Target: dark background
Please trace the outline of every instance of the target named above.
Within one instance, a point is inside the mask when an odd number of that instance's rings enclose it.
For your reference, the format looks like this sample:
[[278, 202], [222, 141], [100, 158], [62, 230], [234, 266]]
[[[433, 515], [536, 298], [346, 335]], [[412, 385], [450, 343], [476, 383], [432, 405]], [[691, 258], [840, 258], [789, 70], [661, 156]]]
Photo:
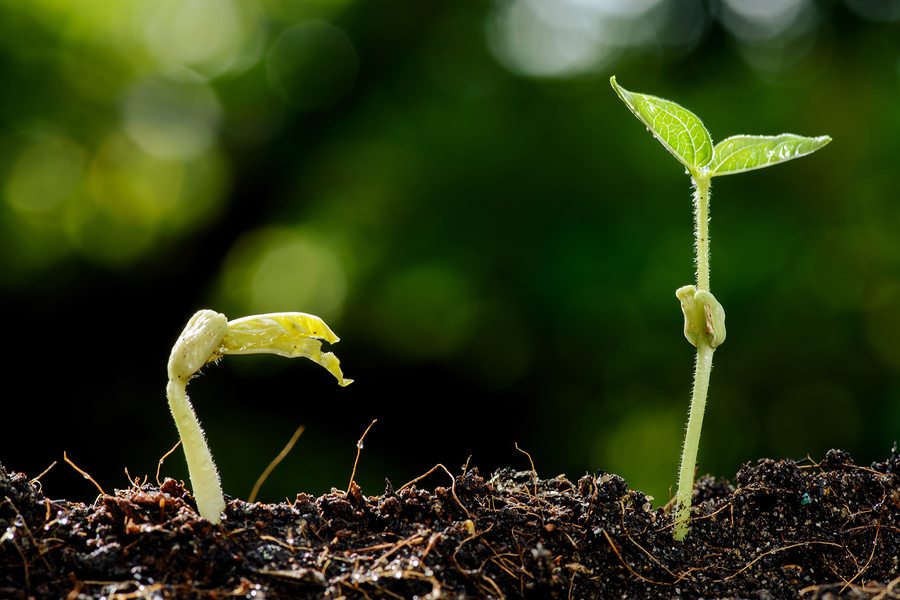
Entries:
[[[294, 309], [321, 315], [344, 340], [334, 348], [354, 384], [344, 390], [312, 362], [236, 356], [208, 369], [189, 388], [230, 495], [246, 498], [255, 479], [301, 423], [307, 432], [262, 489], [264, 501], [346, 486], [360, 434], [375, 417], [356, 475], [366, 493], [380, 493], [386, 477], [398, 486], [440, 462], [455, 471], [468, 459], [486, 472], [505, 465], [528, 468], [514, 443], [531, 453], [541, 476], [608, 469], [665, 503], [674, 482], [690, 388], [693, 350], [684, 339], [675, 288], [693, 281], [689, 178], [620, 103], [607, 82], [613, 73], [626, 88], [667, 97], [698, 113], [717, 141], [735, 133], [831, 135], [835, 141], [816, 155], [768, 170], [715, 179], [712, 204], [712, 283], [728, 315], [728, 341], [716, 355], [698, 469], [727, 477], [758, 456], [820, 459], [831, 446], [846, 449], [861, 463], [886, 457], [900, 430], [900, 7], [896, 0], [637, 1], [589, 0], [406, 1], [145, 0], [76, 3], [0, 1], [0, 287], [4, 320], [1, 462], [34, 477], [65, 452], [108, 490], [128, 485], [123, 471], [153, 477], [159, 459], [178, 439], [164, 397], [168, 351], [192, 312], [206, 306], [233, 316]], [[63, 463], [41, 479], [48, 496], [90, 500], [97, 492]], [[181, 452], [167, 460], [163, 474], [186, 478]]]

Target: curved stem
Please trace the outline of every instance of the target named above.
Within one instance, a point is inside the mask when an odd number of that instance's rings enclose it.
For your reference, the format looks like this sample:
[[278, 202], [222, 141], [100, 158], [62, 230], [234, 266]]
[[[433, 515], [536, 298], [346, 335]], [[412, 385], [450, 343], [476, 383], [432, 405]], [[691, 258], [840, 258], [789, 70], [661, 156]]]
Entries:
[[679, 542], [684, 539], [689, 530], [690, 510], [695, 468], [712, 365], [714, 349], [702, 338], [697, 348], [694, 382], [688, 421], [682, 453], [676, 497], [674, 539]]
[[226, 505], [218, 473], [202, 429], [186, 393], [186, 382], [179, 380], [169, 380], [167, 387], [167, 398], [183, 447], [194, 494], [200, 515], [213, 523], [219, 523]]
[[288, 312], [249, 316], [229, 322], [223, 314], [204, 308], [193, 315], [173, 347], [169, 357], [167, 395], [170, 409], [180, 436], [199, 513], [213, 523], [219, 523], [226, 506], [218, 473], [199, 421], [186, 393], [187, 384], [203, 366], [227, 354], [260, 353], [272, 353], [284, 356], [310, 358], [330, 371], [343, 387], [353, 381], [343, 377], [338, 358], [332, 352], [322, 353], [320, 340], [336, 343], [338, 338], [321, 318], [306, 313]]

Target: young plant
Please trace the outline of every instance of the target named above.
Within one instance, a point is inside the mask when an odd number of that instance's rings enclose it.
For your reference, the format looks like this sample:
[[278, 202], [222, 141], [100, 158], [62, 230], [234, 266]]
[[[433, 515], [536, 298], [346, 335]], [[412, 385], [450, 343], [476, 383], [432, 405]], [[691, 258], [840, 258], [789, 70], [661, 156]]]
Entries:
[[169, 358], [167, 394], [169, 404], [184, 450], [192, 487], [200, 515], [214, 523], [218, 523], [225, 506], [220, 480], [202, 429], [186, 393], [186, 386], [204, 365], [217, 361], [225, 355], [268, 353], [290, 358], [306, 357], [321, 365], [335, 376], [341, 386], [349, 385], [352, 381], [343, 377], [337, 357], [331, 352], [322, 352], [320, 339], [335, 344], [339, 339], [319, 317], [299, 312], [274, 313], [250, 316], [230, 321], [221, 313], [205, 309], [193, 315], [173, 347]]
[[729, 137], [714, 146], [710, 134], [696, 115], [675, 103], [655, 96], [631, 92], [621, 87], [614, 76], [609, 81], [622, 101], [664, 147], [685, 167], [693, 186], [696, 280], [695, 285], [686, 285], [676, 291], [684, 316], [684, 335], [697, 351], [692, 398], [680, 466], [675, 508], [674, 539], [681, 542], [689, 532], [690, 510], [694, 473], [714, 351], [726, 338], [724, 309], [710, 291], [709, 208], [711, 179], [715, 176], [727, 175], [766, 167], [807, 155], [823, 147], [831, 141], [829, 136], [807, 137], [790, 134], [771, 136], [740, 135]]

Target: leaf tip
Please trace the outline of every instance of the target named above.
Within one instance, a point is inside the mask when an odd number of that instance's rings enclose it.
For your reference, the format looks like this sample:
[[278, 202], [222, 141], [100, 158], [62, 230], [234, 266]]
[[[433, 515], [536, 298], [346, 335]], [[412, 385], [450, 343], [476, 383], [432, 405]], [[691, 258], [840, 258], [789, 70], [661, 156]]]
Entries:
[[627, 90], [619, 85], [616, 79], [616, 75], [610, 76], [610, 83], [612, 87], [621, 100], [632, 110], [631, 93]]

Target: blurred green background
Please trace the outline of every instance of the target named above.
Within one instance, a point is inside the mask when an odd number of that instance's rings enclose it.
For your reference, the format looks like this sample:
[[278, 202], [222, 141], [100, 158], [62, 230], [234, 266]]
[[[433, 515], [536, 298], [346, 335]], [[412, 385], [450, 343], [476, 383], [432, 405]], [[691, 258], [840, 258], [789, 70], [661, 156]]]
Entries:
[[[374, 418], [356, 476], [367, 493], [380, 493], [388, 477], [397, 487], [441, 461], [455, 472], [468, 458], [483, 471], [529, 464], [513, 443], [530, 452], [541, 476], [607, 469], [665, 503], [675, 480], [694, 360], [673, 290], [693, 280], [689, 178], [620, 103], [607, 81], [673, 99], [700, 115], [717, 141], [735, 133], [832, 135], [827, 149], [791, 164], [713, 181], [712, 287], [728, 313], [728, 343], [717, 353], [698, 469], [726, 477], [757, 457], [821, 458], [829, 447], [846, 448], [860, 463], [885, 458], [900, 431], [900, 6], [898, 0], [530, 0], [452, 1], [125, 0], [84, 2], [0, 1], [0, 285], [4, 318], [3, 409], [0, 462], [35, 476], [65, 451], [108, 489], [128, 486], [124, 473], [154, 475], [158, 460], [177, 439], [164, 396], [168, 350], [194, 310], [209, 306], [231, 316], [296, 309], [319, 314], [344, 339], [335, 349], [354, 384], [344, 390], [313, 363], [268, 357], [228, 358], [189, 386], [229, 493], [245, 499], [257, 476], [301, 423], [307, 431], [261, 491], [265, 501], [346, 486], [359, 435]], [[92, 500], [95, 490], [63, 464], [42, 478], [48, 496]], [[180, 452], [166, 461], [163, 474], [187, 477]]]

